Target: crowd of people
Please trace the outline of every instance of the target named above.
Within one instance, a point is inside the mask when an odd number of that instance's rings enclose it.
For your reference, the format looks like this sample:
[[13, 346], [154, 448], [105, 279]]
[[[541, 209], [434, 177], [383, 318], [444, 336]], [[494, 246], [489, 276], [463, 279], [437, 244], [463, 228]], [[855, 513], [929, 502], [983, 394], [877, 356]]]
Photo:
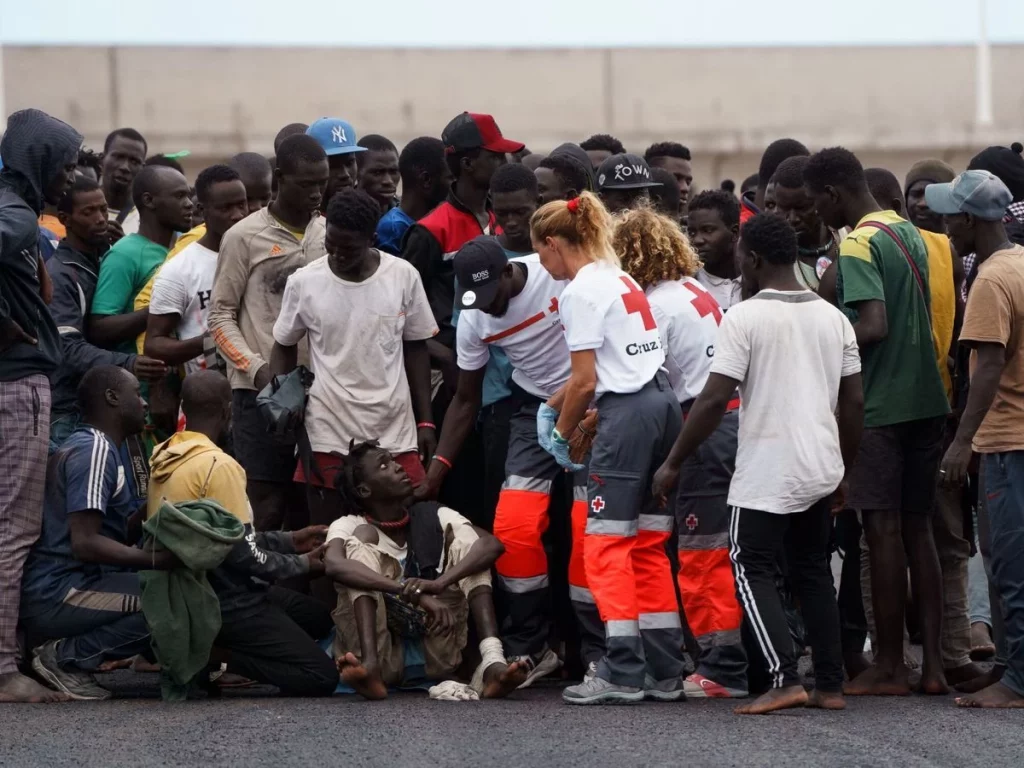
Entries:
[[[466, 113], [403, 148], [334, 117], [282, 127], [269, 158], [248, 151], [204, 169], [190, 183], [175, 156], [154, 154], [138, 130], [117, 128], [93, 154], [73, 126], [32, 108], [9, 116], [0, 156], [0, 702], [109, 699], [95, 674], [129, 666], [158, 676], [167, 701], [260, 683], [297, 697], [353, 692], [374, 700], [411, 688], [445, 701], [503, 697], [548, 677], [563, 679], [569, 705], [750, 697], [735, 712], [754, 715], [802, 705], [839, 711], [849, 695], [959, 694], [961, 707], [1024, 707], [1024, 167], [1020, 145], [984, 149], [960, 172], [938, 159], [921, 160], [902, 181], [838, 146], [812, 153], [796, 139], [775, 140], [742, 187], [694, 177], [689, 148], [663, 141], [636, 155], [603, 133], [538, 154], [503, 135], [492, 115]], [[809, 692], [797, 664], [809, 652], [813, 673]]]

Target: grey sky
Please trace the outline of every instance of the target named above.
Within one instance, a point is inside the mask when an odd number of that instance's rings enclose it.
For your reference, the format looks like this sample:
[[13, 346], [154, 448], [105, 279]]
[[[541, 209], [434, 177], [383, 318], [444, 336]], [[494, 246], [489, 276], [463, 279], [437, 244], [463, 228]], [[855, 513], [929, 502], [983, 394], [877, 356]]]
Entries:
[[[280, 45], [432, 47], [701, 46], [760, 45], [927, 44], [967, 43], [975, 39], [978, 27], [977, 0], [659, 0], [514, 0], [510, 2], [483, 2], [479, 0], [288, 0], [0, 0], [0, 44]], [[1024, 43], [1024, 0], [987, 0], [991, 42]]]

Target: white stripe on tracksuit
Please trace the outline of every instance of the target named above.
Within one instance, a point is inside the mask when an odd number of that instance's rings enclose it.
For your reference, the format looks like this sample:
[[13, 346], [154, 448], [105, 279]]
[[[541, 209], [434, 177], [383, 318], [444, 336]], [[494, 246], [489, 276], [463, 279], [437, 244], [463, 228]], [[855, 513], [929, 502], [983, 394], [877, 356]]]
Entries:
[[103, 495], [105, 467], [109, 453], [109, 446], [106, 438], [98, 434], [93, 434], [93, 440], [87, 489], [86, 501], [88, 509], [103, 511], [105, 507]]
[[762, 652], [768, 662], [768, 670], [771, 676], [773, 688], [781, 688], [783, 684], [783, 674], [781, 670], [781, 661], [772, 644], [770, 636], [765, 627], [757, 607], [753, 592], [746, 577], [744, 568], [739, 561], [740, 548], [738, 538], [740, 507], [733, 507], [730, 523], [730, 557], [733, 564], [738, 594]]

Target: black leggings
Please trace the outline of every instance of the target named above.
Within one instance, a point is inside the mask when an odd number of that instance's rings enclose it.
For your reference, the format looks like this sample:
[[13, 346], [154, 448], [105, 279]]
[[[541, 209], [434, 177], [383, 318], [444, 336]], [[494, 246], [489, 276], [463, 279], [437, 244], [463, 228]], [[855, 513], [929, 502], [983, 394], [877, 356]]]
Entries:
[[816, 688], [830, 693], [842, 690], [843, 674], [839, 614], [828, 561], [828, 545], [832, 518], [824, 499], [802, 513], [778, 514], [733, 507], [730, 526], [730, 549], [739, 600], [756, 641], [753, 645], [765, 659], [773, 689], [800, 684], [797, 668], [799, 653], [793, 642], [775, 577], [779, 555], [784, 553], [789, 583], [795, 596], [799, 601], [813, 654]]

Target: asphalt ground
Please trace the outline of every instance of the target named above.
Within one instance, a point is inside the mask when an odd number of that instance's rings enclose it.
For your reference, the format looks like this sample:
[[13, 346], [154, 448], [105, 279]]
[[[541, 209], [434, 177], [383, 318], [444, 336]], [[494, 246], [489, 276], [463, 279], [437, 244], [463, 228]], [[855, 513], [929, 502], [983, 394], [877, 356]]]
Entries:
[[49, 705], [7, 705], [0, 707], [0, 766], [56, 768], [64, 767], [235, 766], [278, 768], [282, 766], [465, 766], [496, 767], [629, 766], [896, 766], [903, 767], [1024, 766], [1024, 711], [958, 710], [951, 697], [849, 698], [847, 711], [792, 710], [765, 716], [734, 716], [731, 701], [711, 700], [612, 707], [571, 707], [560, 702], [560, 687], [552, 685], [515, 693], [509, 700], [457, 703], [428, 701], [426, 694], [397, 694], [382, 702], [366, 702], [352, 695], [320, 700], [284, 699], [266, 687], [227, 692], [222, 699], [166, 704], [159, 700], [158, 677], [124, 671], [98, 677], [116, 695], [111, 701]]

